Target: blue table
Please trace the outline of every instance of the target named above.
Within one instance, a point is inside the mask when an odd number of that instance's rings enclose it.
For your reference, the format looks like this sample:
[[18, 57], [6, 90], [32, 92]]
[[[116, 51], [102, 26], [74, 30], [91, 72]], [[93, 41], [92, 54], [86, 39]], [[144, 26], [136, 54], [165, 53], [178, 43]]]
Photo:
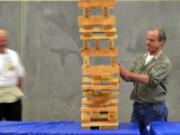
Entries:
[[0, 122], [0, 135], [140, 135], [140, 132], [138, 127], [136, 123], [120, 123], [119, 128], [115, 130], [85, 130], [80, 128], [80, 122], [66, 121], [55, 121], [41, 122], [43, 121], [37, 122], [29, 122], [25, 121], [27, 122]]
[[146, 132], [146, 135], [180, 135], [180, 122], [152, 122], [150, 125], [150, 127], [149, 132]]

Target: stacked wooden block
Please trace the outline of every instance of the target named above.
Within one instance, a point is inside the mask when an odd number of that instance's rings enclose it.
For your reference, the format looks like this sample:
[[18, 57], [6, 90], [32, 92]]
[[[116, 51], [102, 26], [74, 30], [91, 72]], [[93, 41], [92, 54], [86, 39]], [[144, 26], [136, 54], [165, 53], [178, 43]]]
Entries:
[[[79, 6], [83, 12], [83, 16], [79, 16], [79, 25], [81, 34], [80, 38], [83, 42], [83, 47], [81, 50], [81, 55], [83, 60], [82, 71], [82, 85], [81, 90], [82, 88], [83, 97], [81, 103], [81, 117], [82, 125], [81, 123], [82, 128], [93, 129], [93, 128], [102, 129], [113, 129], [118, 127], [118, 106], [119, 84], [119, 67], [117, 63], [116, 64], [116, 59], [118, 55], [118, 50], [119, 49], [115, 48], [114, 41], [117, 37], [115, 25], [116, 23], [116, 18], [114, 15], [110, 15], [110, 9], [114, 8], [116, 4], [116, 0], [79, 0]], [[101, 57], [108, 58], [112, 61], [108, 64], [110, 65], [105, 64], [101, 65], [91, 65], [91, 58], [97, 58]], [[92, 11], [100, 12], [100, 15], [92, 15]]]

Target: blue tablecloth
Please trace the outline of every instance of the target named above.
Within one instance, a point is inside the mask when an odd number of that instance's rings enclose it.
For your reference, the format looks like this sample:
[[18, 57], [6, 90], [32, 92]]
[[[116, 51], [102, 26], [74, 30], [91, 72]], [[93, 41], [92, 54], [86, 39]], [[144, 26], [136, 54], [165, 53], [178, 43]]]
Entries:
[[180, 135], [180, 122], [152, 122], [150, 125], [150, 127], [149, 132], [146, 132], [146, 135]]
[[81, 129], [80, 124], [80, 122], [68, 121], [55, 121], [41, 122], [43, 121], [37, 122], [38, 121], [34, 122], [0, 122], [0, 135], [140, 135], [140, 132], [138, 127], [136, 123], [120, 123], [119, 128], [114, 130], [89, 130]]

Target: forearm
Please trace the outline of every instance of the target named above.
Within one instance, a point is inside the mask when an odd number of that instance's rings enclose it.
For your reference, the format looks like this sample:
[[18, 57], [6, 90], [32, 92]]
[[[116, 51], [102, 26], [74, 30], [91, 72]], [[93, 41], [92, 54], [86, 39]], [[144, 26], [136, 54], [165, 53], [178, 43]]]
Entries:
[[142, 83], [146, 85], [149, 83], [150, 79], [149, 75], [145, 74], [141, 74], [133, 72], [130, 72], [130, 70], [127, 76], [128, 79], [136, 82]]
[[132, 72], [127, 69], [122, 65], [120, 65], [120, 76], [121, 76], [123, 80], [128, 81], [133, 81], [145, 84], [148, 84], [150, 79], [149, 75], [145, 74], [135, 73], [137, 72]]
[[132, 81], [130, 80], [129, 79], [129, 78], [120, 74], [120, 75], [123, 80], [127, 82]]

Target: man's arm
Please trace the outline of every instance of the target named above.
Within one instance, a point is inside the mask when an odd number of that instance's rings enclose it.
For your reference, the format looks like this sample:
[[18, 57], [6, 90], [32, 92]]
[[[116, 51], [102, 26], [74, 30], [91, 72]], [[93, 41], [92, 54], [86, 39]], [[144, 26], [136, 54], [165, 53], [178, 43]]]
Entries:
[[141, 74], [133, 72], [132, 72], [127, 69], [122, 65], [120, 65], [120, 76], [126, 81], [133, 81], [145, 84], [148, 84], [150, 80], [150, 79], [149, 75], [145, 74]]
[[23, 77], [19, 77], [16, 79], [18, 79], [17, 83], [17, 87], [21, 90], [23, 91]]

